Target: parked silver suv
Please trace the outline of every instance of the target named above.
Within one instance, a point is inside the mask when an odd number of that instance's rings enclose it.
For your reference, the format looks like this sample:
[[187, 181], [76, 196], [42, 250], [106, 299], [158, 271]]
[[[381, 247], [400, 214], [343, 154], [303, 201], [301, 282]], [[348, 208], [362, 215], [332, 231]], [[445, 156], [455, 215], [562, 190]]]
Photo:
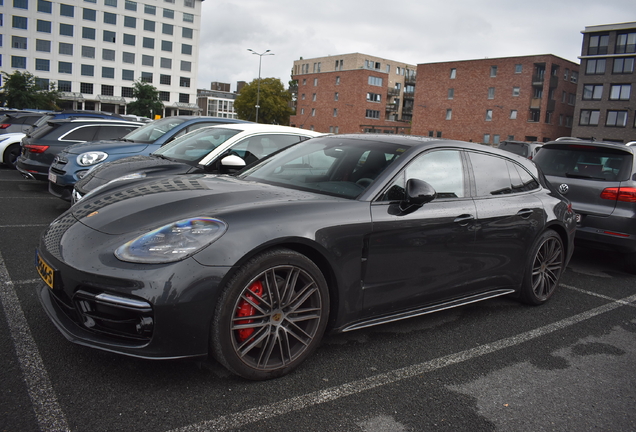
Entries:
[[546, 176], [559, 192], [569, 199], [577, 216], [576, 243], [602, 249], [618, 251], [624, 254], [628, 271], [636, 274], [636, 147], [613, 143], [595, 142], [573, 139], [562, 139], [544, 144], [534, 161], [543, 171]]

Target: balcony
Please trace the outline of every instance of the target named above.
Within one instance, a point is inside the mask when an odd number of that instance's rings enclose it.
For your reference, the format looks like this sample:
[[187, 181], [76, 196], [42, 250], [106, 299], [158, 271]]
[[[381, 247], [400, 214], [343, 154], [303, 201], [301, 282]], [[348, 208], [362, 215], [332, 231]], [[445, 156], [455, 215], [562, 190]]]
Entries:
[[532, 98], [531, 101], [530, 108], [533, 109], [540, 109], [541, 105], [541, 98]]
[[412, 114], [413, 108], [412, 106], [404, 106], [402, 109], [402, 114], [404, 115], [408, 114]]
[[414, 91], [407, 91], [405, 90], [403, 95], [404, 99], [414, 99]]
[[387, 94], [390, 96], [399, 96], [401, 91], [401, 89], [395, 88], [388, 88]]
[[416, 82], [416, 75], [417, 74], [413, 73], [406, 76], [405, 77], [405, 84], [415, 84]]
[[389, 112], [397, 112], [398, 108], [397, 104], [393, 103], [388, 103], [386, 106], [386, 111]]

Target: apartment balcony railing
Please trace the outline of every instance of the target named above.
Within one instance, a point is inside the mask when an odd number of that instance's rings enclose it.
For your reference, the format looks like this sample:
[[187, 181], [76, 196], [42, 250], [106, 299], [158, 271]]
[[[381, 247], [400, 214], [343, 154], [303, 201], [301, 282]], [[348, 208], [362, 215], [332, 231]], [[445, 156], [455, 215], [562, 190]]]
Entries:
[[393, 88], [388, 88], [387, 94], [390, 96], [399, 96], [401, 91], [401, 89]]

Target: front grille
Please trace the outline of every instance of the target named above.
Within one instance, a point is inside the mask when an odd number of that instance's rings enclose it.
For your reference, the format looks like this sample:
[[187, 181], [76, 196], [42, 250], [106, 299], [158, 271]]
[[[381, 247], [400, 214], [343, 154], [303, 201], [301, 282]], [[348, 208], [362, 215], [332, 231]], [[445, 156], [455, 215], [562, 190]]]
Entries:
[[57, 175], [65, 175], [66, 173], [67, 172], [56, 167], [51, 166], [49, 170]]

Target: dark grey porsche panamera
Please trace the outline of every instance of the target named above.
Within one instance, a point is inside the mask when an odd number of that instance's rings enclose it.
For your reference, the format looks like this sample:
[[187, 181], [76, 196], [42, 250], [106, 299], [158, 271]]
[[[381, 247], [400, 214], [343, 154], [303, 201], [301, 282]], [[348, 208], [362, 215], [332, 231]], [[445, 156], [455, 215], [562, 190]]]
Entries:
[[316, 349], [325, 331], [349, 331], [509, 294], [528, 304], [539, 305], [551, 298], [572, 252], [576, 218], [569, 203], [554, 191], [532, 162], [503, 151], [469, 143], [413, 137], [381, 135], [338, 135], [315, 138], [288, 148], [236, 176], [184, 175], [118, 184], [85, 199], [54, 221], [42, 235], [36, 259], [44, 283], [38, 295], [49, 317], [69, 341], [136, 357], [159, 359], [212, 356], [230, 370], [248, 379], [268, 379], [289, 373]]

